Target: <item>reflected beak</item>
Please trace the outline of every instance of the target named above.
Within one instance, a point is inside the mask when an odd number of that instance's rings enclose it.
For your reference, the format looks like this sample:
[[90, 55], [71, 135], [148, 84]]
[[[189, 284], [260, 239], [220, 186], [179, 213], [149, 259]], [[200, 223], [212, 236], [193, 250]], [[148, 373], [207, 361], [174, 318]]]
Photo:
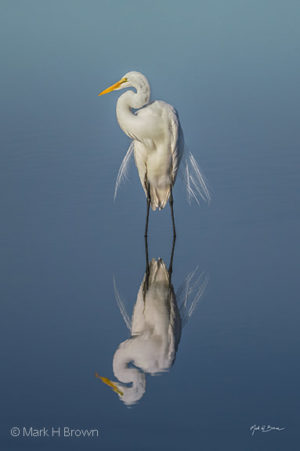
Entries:
[[118, 81], [118, 82], [107, 88], [98, 94], [98, 96], [100, 96], [106, 94], [115, 90], [119, 88], [123, 83], [127, 82], [127, 78], [122, 78], [122, 79]]
[[100, 379], [101, 379], [101, 381], [113, 389], [113, 391], [117, 393], [118, 395], [123, 396], [123, 392], [117, 387], [115, 383], [114, 383], [110, 380], [107, 378], [99, 376], [98, 373], [95, 373], [95, 376]]

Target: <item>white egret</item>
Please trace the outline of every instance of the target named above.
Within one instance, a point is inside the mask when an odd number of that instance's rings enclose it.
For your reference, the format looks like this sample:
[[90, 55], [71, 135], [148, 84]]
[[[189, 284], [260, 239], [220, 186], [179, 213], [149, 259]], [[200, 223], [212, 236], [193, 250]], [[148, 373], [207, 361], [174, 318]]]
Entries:
[[[118, 291], [115, 280], [114, 285], [115, 296], [122, 316], [131, 336], [120, 344], [114, 354], [113, 361], [113, 373], [117, 380], [113, 381], [96, 373], [97, 377], [114, 390], [125, 404], [132, 405], [142, 398], [146, 390], [146, 374], [153, 375], [168, 371], [174, 363], [181, 335], [182, 327], [188, 322], [205, 290], [209, 279], [205, 273], [199, 274], [197, 268], [187, 276], [183, 284], [175, 294], [171, 279], [171, 270], [174, 253], [175, 237], [174, 237], [169, 268], [169, 270], [162, 259], [153, 259], [149, 264], [147, 260], [145, 273], [137, 295], [132, 317], [128, 315], [125, 305]], [[145, 240], [146, 250], [146, 258], [148, 258], [147, 240]]]
[[[149, 266], [149, 274], [145, 273], [143, 280], [138, 293], [131, 322], [128, 317], [126, 321], [131, 333], [131, 337], [120, 344], [113, 357], [113, 372], [118, 381], [111, 381], [110, 379], [99, 376], [103, 382], [111, 387], [125, 404], [130, 405], [135, 403], [144, 395], [146, 388], [146, 373], [153, 375], [166, 371], [173, 365], [181, 332], [181, 321], [173, 288], [171, 284], [169, 272], [164, 262], [160, 259], [153, 259]], [[118, 302], [120, 302], [119, 296], [115, 284], [115, 291]]]
[[[141, 183], [145, 192], [147, 200], [147, 212], [145, 233], [147, 237], [150, 204], [153, 210], [163, 209], [169, 200], [171, 211], [174, 237], [176, 236], [173, 205], [172, 188], [175, 182], [184, 147], [183, 135], [177, 112], [172, 106], [163, 101], [155, 101], [150, 103], [150, 86], [146, 77], [139, 72], [131, 71], [126, 74], [117, 82], [100, 93], [99, 96], [114, 91], [126, 88], [134, 88], [136, 92], [130, 90], [121, 95], [117, 101], [116, 114], [121, 129], [133, 140], [121, 165], [116, 184], [115, 195], [126, 168], [130, 157], [133, 152]], [[186, 169], [186, 178], [188, 194], [196, 198], [196, 191], [204, 200], [209, 200], [209, 193], [193, 155], [191, 163], [194, 168], [194, 176], [190, 177], [188, 166]]]

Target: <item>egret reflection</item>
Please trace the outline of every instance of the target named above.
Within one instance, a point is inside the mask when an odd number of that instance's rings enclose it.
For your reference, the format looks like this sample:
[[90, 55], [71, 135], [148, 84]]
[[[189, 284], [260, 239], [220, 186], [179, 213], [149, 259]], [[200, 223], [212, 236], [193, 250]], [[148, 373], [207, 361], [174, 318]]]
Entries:
[[119, 345], [113, 357], [113, 371], [116, 381], [96, 375], [116, 392], [121, 400], [128, 406], [137, 403], [143, 396], [146, 390], [146, 374], [155, 375], [168, 371], [173, 365], [180, 340], [182, 328], [187, 322], [193, 313], [206, 288], [208, 281], [207, 274], [199, 272], [197, 268], [188, 275], [176, 294], [172, 284], [172, 273], [175, 239], [173, 243], [169, 266], [160, 258], [148, 261], [148, 245], [146, 237], [145, 241], [146, 261], [146, 270], [139, 288], [131, 320], [128, 314], [124, 302], [119, 293], [115, 279], [114, 284], [115, 296], [122, 316], [131, 336]]

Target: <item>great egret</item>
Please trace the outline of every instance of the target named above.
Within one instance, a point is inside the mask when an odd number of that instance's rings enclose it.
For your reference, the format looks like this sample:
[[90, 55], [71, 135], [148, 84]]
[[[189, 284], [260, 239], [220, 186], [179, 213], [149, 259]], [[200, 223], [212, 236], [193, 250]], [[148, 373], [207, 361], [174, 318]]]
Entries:
[[[204, 272], [199, 275], [197, 268], [187, 276], [183, 284], [175, 294], [171, 279], [172, 273], [171, 269], [174, 252], [175, 239], [174, 238], [171, 254], [169, 270], [162, 259], [153, 259], [150, 263], [146, 261], [146, 270], [138, 292], [132, 318], [128, 314], [117, 288], [115, 280], [114, 285], [115, 296], [122, 316], [131, 336], [120, 344], [114, 354], [113, 361], [113, 371], [116, 381], [95, 374], [100, 379], [114, 391], [125, 404], [131, 405], [137, 402], [144, 394], [146, 390], [146, 374], [153, 375], [168, 371], [174, 363], [181, 335], [182, 327], [188, 322], [205, 290], [209, 279]], [[146, 258], [148, 258], [147, 240], [145, 240], [146, 250]]]
[[[149, 265], [149, 274], [145, 273], [143, 280], [138, 293], [131, 321], [127, 320], [127, 324], [130, 329], [131, 337], [120, 344], [113, 357], [113, 371], [117, 381], [112, 381], [97, 375], [102, 381], [113, 389], [124, 403], [128, 405], [134, 404], [144, 395], [146, 388], [146, 373], [153, 375], [166, 371], [173, 365], [181, 332], [181, 321], [179, 311], [177, 307], [175, 294], [169, 278], [169, 272], [164, 262], [160, 259], [153, 259]], [[118, 301], [118, 292], [115, 284], [115, 292]]]
[[[117, 102], [116, 112], [118, 121], [121, 128], [133, 141], [130, 146], [120, 168], [116, 184], [115, 195], [131, 155], [134, 151], [135, 162], [138, 170], [140, 180], [147, 198], [147, 210], [145, 236], [147, 236], [150, 204], [153, 210], [164, 208], [169, 199], [170, 204], [174, 237], [176, 234], [174, 216], [172, 188], [175, 182], [177, 173], [184, 149], [184, 139], [177, 112], [172, 106], [163, 101], [155, 101], [150, 103], [150, 86], [146, 77], [138, 72], [132, 71], [127, 73], [116, 83], [101, 92], [99, 96], [113, 91], [133, 87], [137, 92], [130, 90], [121, 95]], [[196, 191], [204, 200], [209, 200], [209, 193], [193, 155], [190, 163], [194, 169], [194, 176], [190, 178], [188, 166], [186, 169], [186, 182], [189, 195], [196, 197]]]

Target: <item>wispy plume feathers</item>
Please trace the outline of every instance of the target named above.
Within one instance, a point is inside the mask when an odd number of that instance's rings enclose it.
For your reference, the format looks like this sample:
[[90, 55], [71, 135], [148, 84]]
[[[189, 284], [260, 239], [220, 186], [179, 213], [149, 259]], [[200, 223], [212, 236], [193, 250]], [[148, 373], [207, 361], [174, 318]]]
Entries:
[[178, 305], [181, 317], [183, 326], [186, 324], [192, 315], [196, 307], [203, 295], [207, 287], [209, 279], [207, 272], [201, 272], [200, 275], [197, 266], [194, 271], [193, 271], [187, 275], [183, 284], [178, 290], [176, 294], [177, 300]]
[[195, 158], [191, 152], [188, 152], [183, 161], [184, 165], [184, 179], [186, 186], [188, 201], [190, 205], [193, 199], [199, 204], [201, 199], [206, 202], [210, 204], [211, 197], [204, 177], [200, 170], [197, 162]]
[[129, 331], [131, 330], [131, 321], [126, 309], [124, 302], [121, 297], [118, 290], [116, 282], [115, 277], [113, 279], [113, 283], [115, 298], [121, 314], [126, 325]]
[[123, 160], [119, 169], [115, 185], [114, 197], [114, 201], [116, 199], [118, 190], [120, 186], [120, 185], [127, 177], [128, 166], [129, 166], [131, 156], [132, 156], [134, 149], [134, 142], [132, 141]]

